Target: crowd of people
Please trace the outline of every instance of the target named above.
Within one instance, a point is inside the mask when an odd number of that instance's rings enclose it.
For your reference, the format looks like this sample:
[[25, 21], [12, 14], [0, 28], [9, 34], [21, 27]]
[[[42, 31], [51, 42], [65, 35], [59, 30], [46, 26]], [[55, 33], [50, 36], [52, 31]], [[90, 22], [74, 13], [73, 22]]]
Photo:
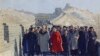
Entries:
[[24, 34], [22, 43], [23, 49], [23, 54], [26, 56], [34, 56], [34, 54], [37, 55], [42, 54], [43, 56], [47, 56], [45, 55], [49, 53], [51, 54], [58, 55], [62, 54], [60, 55], [68, 56], [72, 55], [73, 56], [96, 56], [95, 51], [96, 53], [96, 46], [95, 48], [96, 43], [97, 35], [93, 27], [84, 26], [80, 26], [79, 28], [79, 26], [75, 27], [71, 25], [72, 26], [65, 26], [61, 27], [61, 26], [54, 25], [50, 28], [49, 29], [47, 25], [43, 25], [39, 27], [33, 27], [31, 26], [28, 31], [27, 29], [26, 32]]

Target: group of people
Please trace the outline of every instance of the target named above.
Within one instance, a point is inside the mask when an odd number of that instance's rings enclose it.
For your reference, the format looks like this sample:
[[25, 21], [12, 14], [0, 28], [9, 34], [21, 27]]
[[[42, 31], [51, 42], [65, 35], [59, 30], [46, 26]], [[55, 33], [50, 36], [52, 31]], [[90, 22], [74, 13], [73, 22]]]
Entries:
[[55, 55], [59, 55], [61, 54], [65, 56], [71, 55], [74, 56], [80, 55], [81, 56], [88, 56], [88, 53], [91, 56], [97, 56], [95, 55], [96, 49], [95, 45], [96, 43], [97, 35], [93, 27], [84, 26], [78, 27], [80, 26], [76, 27], [72, 26], [73, 25], [69, 26], [65, 26], [61, 27], [61, 26], [54, 25], [50, 28], [49, 29], [47, 25], [43, 25], [39, 27], [33, 27], [31, 26], [24, 34], [22, 43], [23, 47], [23, 52], [25, 56], [34, 56], [34, 54], [43, 54], [41, 55], [46, 56], [47, 53], [50, 53]]

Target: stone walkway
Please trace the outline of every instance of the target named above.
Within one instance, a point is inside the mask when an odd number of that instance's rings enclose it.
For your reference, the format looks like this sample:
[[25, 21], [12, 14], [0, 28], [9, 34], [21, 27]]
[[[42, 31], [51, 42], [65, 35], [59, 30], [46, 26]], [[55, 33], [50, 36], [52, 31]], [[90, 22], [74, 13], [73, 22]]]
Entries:
[[14, 52], [13, 54], [14, 51], [13, 50], [10, 50], [0, 53], [0, 56], [14, 56]]
[[[0, 56], [18, 56], [18, 49], [17, 51], [15, 46], [17, 45], [13, 44], [12, 43], [12, 47], [11, 45], [9, 49], [5, 51], [0, 53]], [[100, 45], [98, 51], [99, 49], [99, 56], [100, 56]], [[55, 56], [53, 55], [46, 55], [49, 56]], [[96, 40], [99, 42], [100, 42], [100, 40]], [[38, 55], [41, 56], [43, 55]], [[18, 48], [18, 47], [17, 46], [17, 48]], [[16, 51], [15, 52], [15, 50], [16, 50]], [[59, 55], [58, 54], [58, 56], [59, 56]], [[61, 56], [61, 55], [60, 54], [60, 56]]]

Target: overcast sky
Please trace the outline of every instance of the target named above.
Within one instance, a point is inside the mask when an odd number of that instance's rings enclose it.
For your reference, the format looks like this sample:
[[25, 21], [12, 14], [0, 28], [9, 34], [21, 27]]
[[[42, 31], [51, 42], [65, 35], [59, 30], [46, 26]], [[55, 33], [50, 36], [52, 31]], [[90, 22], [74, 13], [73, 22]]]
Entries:
[[23, 10], [32, 12], [37, 13], [50, 13], [54, 12], [54, 9], [58, 7], [65, 8], [63, 7], [67, 4], [65, 3], [68, 3], [72, 6], [83, 9], [88, 10], [90, 10], [92, 12], [100, 13], [100, 0], [0, 0], [0, 8], [12, 8], [22, 10], [23, 8]]

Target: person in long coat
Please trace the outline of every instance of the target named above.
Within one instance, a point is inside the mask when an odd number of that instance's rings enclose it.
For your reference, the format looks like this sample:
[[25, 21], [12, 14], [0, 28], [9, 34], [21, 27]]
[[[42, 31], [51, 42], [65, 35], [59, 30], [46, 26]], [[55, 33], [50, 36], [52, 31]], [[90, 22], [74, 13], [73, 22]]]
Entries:
[[63, 32], [62, 39], [63, 43], [62, 43], [64, 51], [64, 55], [66, 56], [68, 53], [68, 38], [67, 34], [68, 36], [68, 31], [66, 30], [64, 31]]
[[96, 42], [97, 36], [96, 32], [95, 32], [93, 27], [90, 27], [89, 30], [89, 38], [88, 47], [88, 51], [90, 55], [91, 56], [96, 56]]
[[85, 33], [84, 29], [85, 31], [84, 27], [80, 27], [79, 36], [78, 45], [80, 52], [81, 55], [85, 55], [86, 53], [86, 42]]
[[64, 51], [62, 45], [62, 39], [61, 35], [59, 31], [57, 31], [56, 27], [53, 27], [52, 30], [53, 30], [51, 36], [50, 40], [51, 44], [51, 52], [55, 53], [59, 53]]
[[38, 35], [40, 35], [39, 32], [41, 29], [40, 27], [37, 27], [35, 31], [36, 36], [37, 34], [38, 43], [36, 44], [35, 51], [38, 56], [41, 52], [40, 50], [39, 39], [40, 36]]
[[28, 47], [27, 47], [29, 40], [28, 36], [28, 32], [24, 32], [26, 33], [23, 35], [22, 45], [23, 49], [23, 55], [26, 56], [28, 53]]
[[34, 28], [30, 28], [29, 31], [29, 33], [28, 33], [26, 38], [23, 39], [23, 45], [25, 48], [25, 45], [28, 53], [28, 56], [34, 56], [35, 48], [38, 41], [37, 38], [36, 34], [34, 32]]
[[62, 43], [64, 51], [66, 54], [68, 51], [68, 35], [67, 37], [68, 33], [66, 29], [65, 31], [63, 31], [62, 39], [63, 43]]
[[69, 56], [70, 54], [73, 55], [77, 55], [78, 49], [78, 42], [79, 34], [77, 28], [73, 29], [75, 28], [72, 26], [69, 27], [68, 36], [68, 42], [69, 46], [68, 44], [69, 50]]
[[86, 48], [86, 55], [88, 52], [88, 47], [89, 35], [88, 30], [88, 26], [84, 26], [85, 28], [85, 33], [86, 45], [85, 44]]
[[42, 28], [39, 33], [39, 42], [41, 54], [42, 52], [44, 56], [48, 51], [49, 53], [49, 41], [50, 35], [47, 29], [47, 26], [45, 25], [43, 25]]

